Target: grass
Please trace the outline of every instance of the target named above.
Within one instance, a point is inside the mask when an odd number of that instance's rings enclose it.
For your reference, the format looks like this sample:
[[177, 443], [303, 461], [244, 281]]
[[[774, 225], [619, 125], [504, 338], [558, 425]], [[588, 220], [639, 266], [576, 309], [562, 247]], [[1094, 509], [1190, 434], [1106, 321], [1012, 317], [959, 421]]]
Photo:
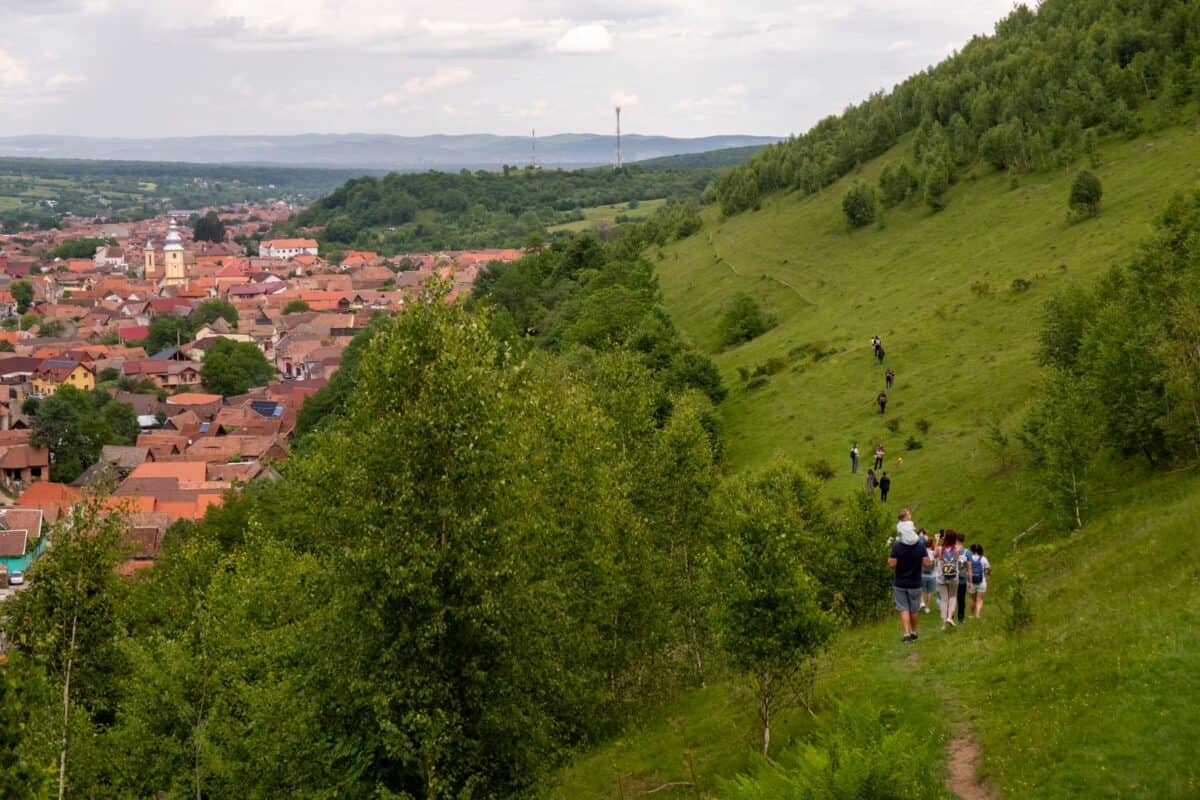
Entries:
[[[933, 736], [947, 737], [954, 723], [966, 721], [983, 751], [977, 770], [1002, 797], [1188, 797], [1200, 794], [1195, 745], [1200, 737], [1200, 551], [1200, 476], [1156, 474], [1137, 464], [1109, 460], [1084, 530], [1071, 534], [1042, 510], [1022, 467], [1002, 463], [988, 445], [988, 429], [995, 423], [1012, 436], [1039, 377], [1035, 359], [1042, 304], [1054, 291], [1075, 281], [1087, 285], [1132, 254], [1172, 192], [1192, 187], [1200, 177], [1195, 129], [1178, 128], [1101, 147], [1104, 206], [1097, 220], [1067, 225], [1066, 196], [1076, 168], [1022, 177], [1014, 190], [1004, 175], [975, 172], [952, 187], [949, 206], [938, 215], [916, 205], [886, 211], [882, 225], [849, 233], [841, 214], [840, 198], [852, 179], [873, 180], [895, 151], [815, 197], [774, 196], [758, 211], [721, 221], [710, 208], [700, 234], [666, 247], [658, 264], [663, 296], [684, 334], [713, 353], [732, 393], [721, 408], [731, 469], [755, 468], [783, 455], [803, 464], [827, 458], [840, 474], [825, 484], [833, 497], [859, 490], [863, 475], [849, 475], [848, 449], [857, 439], [868, 463], [875, 441], [885, 442], [893, 508], [912, 507], [919, 526], [957, 528], [985, 546], [996, 568], [984, 620], [943, 636], [928, 628], [915, 648], [902, 646], [894, 620], [843, 633], [832, 648], [819, 685], [830, 698], [850, 694], [885, 709], [900, 708]], [[728, 682], [681, 698], [635, 732], [583, 755], [548, 784], [548, 797], [633, 797], [631, 788], [687, 780], [681, 749], [690, 746], [704, 795], [751, 766], [752, 711]], [[739, 290], [755, 296], [780, 319], [777, 327], [748, 344], [718, 353], [716, 323], [725, 304]], [[1010, 638], [1002, 625], [1012, 573], [1026, 573], [1036, 618], [1030, 630]], [[884, 374], [871, 357], [870, 337], [881, 336], [897, 381], [884, 418], [873, 404]], [[739, 376], [776, 357], [788, 363], [758, 388], [748, 389]], [[952, 721], [930, 704], [938, 692], [951, 692], [959, 704]], [[786, 737], [804, 736], [812, 722], [797, 716], [785, 723]], [[924, 443], [920, 450], [903, 448], [910, 435]], [[654, 795], [690, 798], [690, 788]], [[1012, 289], [1015, 278], [1031, 282], [1024, 291]]]
[[631, 209], [628, 203], [621, 203], [598, 206], [582, 209], [584, 219], [553, 226], [547, 229], [549, 233], [562, 232], [578, 232], [594, 229], [602, 225], [615, 226], [617, 216], [627, 216], [633, 219], [642, 219], [650, 216], [667, 202], [665, 198], [650, 200], [640, 201], [636, 208]]

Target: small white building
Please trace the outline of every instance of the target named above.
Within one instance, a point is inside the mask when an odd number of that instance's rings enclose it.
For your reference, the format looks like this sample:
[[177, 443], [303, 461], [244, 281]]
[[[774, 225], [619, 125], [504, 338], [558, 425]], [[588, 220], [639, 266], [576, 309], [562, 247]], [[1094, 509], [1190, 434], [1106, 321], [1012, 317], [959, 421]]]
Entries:
[[259, 257], [290, 258], [303, 254], [318, 255], [318, 244], [316, 240], [303, 238], [279, 239], [262, 241], [259, 246]]
[[120, 270], [125, 270], [128, 266], [124, 249], [116, 246], [102, 246], [96, 250], [93, 259], [95, 265], [99, 268], [108, 268]]

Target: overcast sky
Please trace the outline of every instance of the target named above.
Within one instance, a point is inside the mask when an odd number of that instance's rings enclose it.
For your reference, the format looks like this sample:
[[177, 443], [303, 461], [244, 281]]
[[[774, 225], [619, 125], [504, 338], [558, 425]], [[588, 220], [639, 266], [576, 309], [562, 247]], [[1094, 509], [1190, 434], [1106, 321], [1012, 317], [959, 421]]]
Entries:
[[0, 135], [35, 133], [119, 136], [327, 132], [447, 133], [610, 132], [613, 104], [622, 104], [625, 131], [690, 136], [729, 133], [780, 135], [806, 130], [814, 121], [945, 57], [975, 34], [988, 33], [1013, 4], [1008, 0], [440, 0], [0, 0]]

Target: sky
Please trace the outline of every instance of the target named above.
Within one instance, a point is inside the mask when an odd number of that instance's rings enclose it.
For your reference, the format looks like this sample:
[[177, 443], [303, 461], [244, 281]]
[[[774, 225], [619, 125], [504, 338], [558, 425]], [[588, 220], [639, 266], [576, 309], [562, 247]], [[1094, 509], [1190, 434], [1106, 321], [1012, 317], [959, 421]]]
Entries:
[[818, 120], [945, 58], [976, 34], [988, 34], [1013, 5], [1010, 0], [458, 0], [0, 0], [0, 136], [33, 133], [126, 137], [361, 132], [398, 134], [611, 132], [614, 105], [622, 105], [623, 131], [688, 137], [721, 134], [785, 135], [802, 132]]

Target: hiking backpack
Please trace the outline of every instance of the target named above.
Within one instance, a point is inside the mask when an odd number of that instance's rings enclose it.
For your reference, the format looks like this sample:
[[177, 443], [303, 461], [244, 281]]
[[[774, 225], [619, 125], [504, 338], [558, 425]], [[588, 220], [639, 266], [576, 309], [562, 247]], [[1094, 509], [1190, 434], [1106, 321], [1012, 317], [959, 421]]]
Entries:
[[982, 583], [984, 579], [983, 561], [983, 557], [979, 555], [973, 555], [971, 558], [971, 572], [972, 582], [976, 584]]
[[944, 583], [957, 583], [959, 575], [959, 556], [957, 551], [951, 551], [948, 558], [946, 551], [943, 550], [941, 562], [941, 576]]

